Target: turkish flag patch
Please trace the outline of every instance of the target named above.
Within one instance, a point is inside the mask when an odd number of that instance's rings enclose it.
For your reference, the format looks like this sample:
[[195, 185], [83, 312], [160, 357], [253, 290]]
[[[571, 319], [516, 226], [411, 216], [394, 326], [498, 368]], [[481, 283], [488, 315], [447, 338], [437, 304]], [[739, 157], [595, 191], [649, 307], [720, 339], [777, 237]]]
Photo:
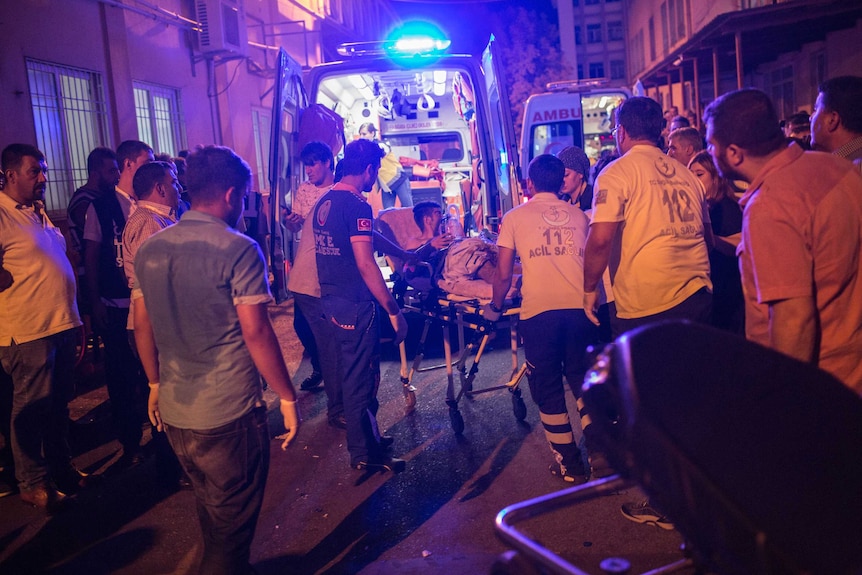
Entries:
[[357, 227], [358, 231], [363, 232], [372, 232], [372, 220], [367, 218], [361, 218], [357, 220]]

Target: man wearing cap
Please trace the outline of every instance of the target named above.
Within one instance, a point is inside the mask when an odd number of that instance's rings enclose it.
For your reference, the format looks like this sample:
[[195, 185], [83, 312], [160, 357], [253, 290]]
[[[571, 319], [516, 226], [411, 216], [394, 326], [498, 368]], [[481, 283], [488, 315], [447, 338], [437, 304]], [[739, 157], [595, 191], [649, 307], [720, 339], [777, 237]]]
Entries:
[[590, 165], [587, 155], [581, 148], [574, 146], [569, 146], [559, 151], [557, 156], [562, 162], [565, 168], [563, 186], [559, 194], [562, 199], [578, 206], [584, 211], [589, 210], [592, 202], [592, 189], [588, 181], [589, 177]]

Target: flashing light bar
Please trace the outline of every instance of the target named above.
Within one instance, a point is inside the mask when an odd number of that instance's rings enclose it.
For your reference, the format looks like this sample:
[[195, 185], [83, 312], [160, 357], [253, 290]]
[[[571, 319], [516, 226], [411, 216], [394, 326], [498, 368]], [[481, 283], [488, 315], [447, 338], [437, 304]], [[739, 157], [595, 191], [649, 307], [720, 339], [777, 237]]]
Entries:
[[608, 79], [602, 78], [603, 79], [580, 80], [571, 80], [552, 82], [546, 84], [546, 91], [560, 91], [579, 92], [588, 91], [592, 89], [606, 87], [609, 83]]
[[372, 56], [387, 55], [399, 57], [440, 54], [449, 48], [451, 41], [447, 39], [439, 39], [426, 36], [412, 36], [400, 38], [396, 40], [346, 43], [340, 45], [337, 49], [337, 53], [343, 57]]

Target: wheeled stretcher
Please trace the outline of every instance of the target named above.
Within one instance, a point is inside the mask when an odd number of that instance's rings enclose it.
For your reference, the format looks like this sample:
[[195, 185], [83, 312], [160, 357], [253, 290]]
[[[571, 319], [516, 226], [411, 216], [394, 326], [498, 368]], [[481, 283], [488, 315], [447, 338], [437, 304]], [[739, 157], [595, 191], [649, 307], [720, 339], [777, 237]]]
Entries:
[[[506, 313], [496, 322], [487, 321], [482, 314], [482, 305], [487, 303], [489, 299], [448, 293], [442, 288], [429, 282], [427, 287], [417, 288], [408, 284], [396, 271], [393, 291], [404, 312], [423, 316], [424, 322], [417, 350], [412, 362], [408, 361], [405, 343], [400, 344], [401, 365], [400, 372], [407, 413], [412, 412], [416, 405], [415, 388], [412, 382], [417, 373], [445, 367], [447, 375], [447, 389], [446, 400], [453, 430], [460, 435], [464, 429], [464, 420], [457, 406], [463, 397], [471, 398], [483, 393], [505, 389], [510, 392], [515, 417], [520, 421], [526, 417], [526, 407], [519, 388], [520, 381], [526, 371], [526, 365], [519, 367], [517, 327], [518, 312], [517, 299], [509, 300]], [[474, 386], [482, 357], [496, 329], [509, 326], [512, 358], [511, 376], [505, 383], [482, 388]], [[407, 245], [409, 234], [417, 232], [410, 208], [384, 210], [380, 213], [377, 227], [379, 232], [401, 247]], [[445, 362], [441, 365], [422, 366], [425, 354], [425, 343], [432, 327], [442, 329]], [[453, 352], [450, 327], [457, 332], [457, 346]], [[392, 270], [401, 270], [401, 263], [390, 259]]]
[[[409, 412], [415, 405], [415, 389], [412, 384], [414, 375], [420, 372], [445, 367], [447, 376], [446, 402], [453, 431], [459, 435], [464, 429], [464, 420], [458, 408], [459, 401], [465, 396], [470, 398], [483, 393], [505, 389], [511, 394], [513, 412], [517, 420], [522, 421], [526, 416], [526, 407], [519, 388], [519, 383], [526, 371], [526, 363], [519, 367], [517, 328], [518, 308], [508, 309], [498, 321], [492, 323], [482, 316], [482, 301], [452, 294], [431, 295], [430, 300], [421, 298], [419, 294], [408, 290], [402, 299], [404, 311], [422, 315], [425, 319], [418, 347], [412, 363], [408, 362], [405, 343], [400, 343], [401, 367], [400, 373]], [[474, 385], [480, 362], [494, 331], [505, 324], [509, 327], [511, 347], [512, 368], [510, 380], [502, 384], [476, 389]], [[442, 327], [444, 356], [444, 364], [422, 368], [424, 345], [430, 330], [435, 325]], [[457, 351], [453, 355], [450, 326], [456, 327], [458, 341]], [[458, 374], [458, 385], [456, 390], [455, 370]]]

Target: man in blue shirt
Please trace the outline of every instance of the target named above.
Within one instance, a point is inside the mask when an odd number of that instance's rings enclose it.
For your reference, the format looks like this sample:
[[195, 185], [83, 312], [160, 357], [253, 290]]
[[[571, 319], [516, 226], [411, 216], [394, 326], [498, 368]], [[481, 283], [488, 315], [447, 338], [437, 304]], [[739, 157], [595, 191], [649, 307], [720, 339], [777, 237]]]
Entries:
[[295, 437], [299, 423], [294, 390], [268, 315], [267, 305], [271, 301], [264, 258], [256, 242], [235, 230], [251, 180], [250, 167], [229, 148], [210, 146], [189, 156], [187, 178], [192, 205], [180, 222], [153, 235], [138, 250], [135, 264], [136, 284], [132, 296], [135, 301], [135, 341], [151, 386], [148, 409], [152, 424], [164, 430], [195, 491], [205, 548], [200, 573], [247, 573], [250, 548], [262, 502], [269, 463], [269, 436], [260, 380], [260, 374], [281, 399], [280, 407], [287, 433], [282, 449]]
[[394, 341], [396, 345], [406, 338], [407, 323], [387, 287], [373, 255], [372, 242], [372, 209], [360, 193], [370, 191], [377, 177], [383, 153], [375, 142], [360, 139], [346, 146], [342, 162], [343, 178], [317, 202], [312, 213], [317, 267], [326, 319], [335, 326], [342, 356], [344, 414], [347, 426], [347, 443], [351, 466], [358, 469], [400, 472], [406, 466], [403, 460], [391, 458], [385, 452], [392, 439], [380, 436], [376, 420], [378, 405], [376, 395], [379, 382], [379, 325], [377, 302], [385, 309], [396, 334]]

